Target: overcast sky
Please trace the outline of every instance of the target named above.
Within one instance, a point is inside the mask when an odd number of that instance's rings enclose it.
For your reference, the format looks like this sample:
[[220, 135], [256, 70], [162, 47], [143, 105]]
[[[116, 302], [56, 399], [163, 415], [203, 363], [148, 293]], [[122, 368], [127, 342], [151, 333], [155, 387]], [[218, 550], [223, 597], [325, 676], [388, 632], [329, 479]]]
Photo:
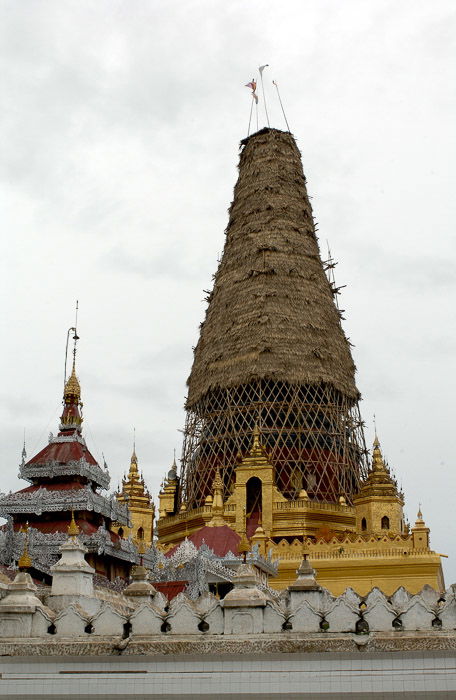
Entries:
[[224, 231], [236, 176], [239, 140], [246, 136], [250, 105], [247, 83], [262, 63], [270, 64], [264, 75], [272, 126], [286, 127], [270, 81], [278, 80], [288, 120], [300, 147], [324, 257], [328, 240], [337, 264], [336, 283], [346, 285], [339, 305], [346, 310], [344, 327], [352, 342], [368, 443], [372, 443], [374, 412], [383, 449], [405, 491], [407, 515], [413, 524], [420, 501], [435, 549], [451, 556], [444, 563], [447, 583], [456, 582], [455, 463], [455, 162], [456, 7], [453, 0], [324, 0], [270, 1], [223, 0], [76, 0], [3, 0], [0, 4], [1, 93], [0, 107], [2, 271], [1, 422], [1, 491], [25, 487], [17, 478], [24, 427], [29, 458], [46, 444], [49, 431], [56, 431], [60, 415], [66, 330], [73, 324], [75, 299], [80, 304], [78, 370], [83, 392], [85, 438], [97, 459], [104, 451], [114, 487], [129, 464], [135, 425], [140, 466], [154, 496], [181, 443], [186, 380], [205, 307], [204, 297], [224, 244]]

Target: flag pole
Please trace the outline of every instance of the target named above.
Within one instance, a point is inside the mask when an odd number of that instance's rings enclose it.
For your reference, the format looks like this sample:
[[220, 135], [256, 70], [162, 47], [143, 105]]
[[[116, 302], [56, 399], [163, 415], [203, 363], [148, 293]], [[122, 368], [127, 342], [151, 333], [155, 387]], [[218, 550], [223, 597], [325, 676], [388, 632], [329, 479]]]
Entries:
[[258, 115], [258, 101], [256, 101], [256, 128], [257, 132], [259, 130]]
[[265, 65], [259, 67], [262, 89], [264, 104], [264, 106], [268, 127], [270, 127], [270, 123], [267, 108], [263, 78], [263, 71], [266, 66], [267, 68], [269, 64], [265, 64]]
[[248, 127], [248, 132], [247, 136], [251, 135], [250, 134], [251, 121], [252, 117], [253, 108], [254, 98], [252, 93], [252, 95], [250, 111]]
[[276, 89], [279, 101], [282, 111], [285, 121], [288, 130], [290, 133], [290, 128], [286, 117], [282, 102], [280, 95], [278, 86], [275, 80], [273, 80], [273, 83]]

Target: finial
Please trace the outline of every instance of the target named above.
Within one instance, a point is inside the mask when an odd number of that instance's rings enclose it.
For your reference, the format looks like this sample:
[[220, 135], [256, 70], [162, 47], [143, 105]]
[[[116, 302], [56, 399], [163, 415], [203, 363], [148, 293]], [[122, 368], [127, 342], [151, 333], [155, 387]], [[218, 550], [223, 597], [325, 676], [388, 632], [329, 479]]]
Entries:
[[263, 449], [260, 442], [260, 430], [258, 424], [259, 423], [255, 423], [253, 434], [253, 440], [252, 447], [248, 456], [255, 457], [263, 456]]
[[137, 466], [138, 462], [136, 452], [136, 432], [134, 427], [133, 430], [133, 450], [131, 458], [130, 469], [130, 473], [131, 475], [132, 471], [137, 471]]
[[[68, 328], [65, 355], [64, 380], [64, 403], [75, 403], [80, 401], [80, 396], [81, 394], [79, 381], [76, 376], [76, 371], [75, 367], [77, 348], [77, 342], [79, 338], [77, 330], [78, 301], [76, 301], [76, 315], [75, 326]], [[67, 359], [69, 339], [70, 332], [74, 332], [72, 337], [74, 342], [73, 349], [73, 355], [72, 372], [67, 382], [66, 375]]]
[[419, 503], [419, 507], [417, 515], [417, 522], [424, 522], [422, 513], [421, 508], [421, 503]]
[[64, 392], [65, 394], [66, 383], [67, 385], [66, 379], [67, 357], [68, 351], [69, 335], [72, 330], [74, 334], [73, 337], [74, 342], [73, 353], [73, 359], [72, 374], [75, 374], [76, 343], [79, 338], [77, 331], [78, 305], [78, 300], [76, 300], [75, 321], [75, 325], [69, 328], [67, 332], [67, 337], [65, 354], [64, 375]]
[[217, 465], [216, 473], [213, 481], [212, 488], [211, 510], [212, 514], [211, 520], [208, 524], [209, 527], [214, 527], [226, 525], [224, 518], [223, 483], [219, 468]]
[[23, 447], [21, 455], [22, 457], [22, 465], [24, 465], [27, 457], [26, 447], [25, 434], [25, 429], [24, 427], [23, 436]]
[[372, 471], [386, 471], [386, 469], [382, 454], [380, 447], [380, 443], [376, 434], [373, 445], [372, 462]]
[[220, 470], [218, 466], [217, 465], [216, 473], [214, 479], [212, 488], [214, 493], [220, 491], [222, 491], [223, 487], [223, 482], [220, 474]]
[[380, 443], [379, 442], [377, 434], [376, 417], [375, 413], [373, 414], [374, 430], [374, 444], [373, 442], [374, 447], [378, 447]]
[[80, 533], [80, 529], [76, 523], [74, 516], [74, 512], [72, 509], [71, 514], [71, 519], [70, 524], [67, 531], [68, 531], [68, 535], [71, 537], [77, 537]]
[[23, 529], [22, 527], [20, 531], [25, 534], [24, 543], [24, 547], [23, 552], [21, 556], [18, 561], [18, 566], [20, 571], [26, 571], [32, 567], [32, 560], [29, 554], [28, 549], [28, 521]]

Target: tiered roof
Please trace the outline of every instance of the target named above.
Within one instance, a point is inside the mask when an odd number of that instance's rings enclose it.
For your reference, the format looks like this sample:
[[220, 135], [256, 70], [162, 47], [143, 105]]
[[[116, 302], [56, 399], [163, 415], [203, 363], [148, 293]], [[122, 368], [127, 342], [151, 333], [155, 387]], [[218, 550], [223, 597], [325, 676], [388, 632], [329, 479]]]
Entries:
[[[31, 485], [15, 493], [7, 494], [0, 499], [0, 516], [12, 516], [12, 526], [18, 538], [20, 528], [27, 520], [30, 524], [32, 553], [38, 559], [37, 563], [46, 571], [58, 555], [62, 537], [66, 534], [71, 512], [76, 512], [76, 519], [89, 550], [130, 562], [135, 560], [136, 551], [131, 543], [120, 539], [110, 528], [112, 520], [122, 524], [129, 524], [128, 506], [115, 498], [103, 495], [100, 491], [109, 488], [110, 478], [106, 465], [100, 466], [88, 448], [82, 433], [82, 413], [81, 390], [73, 359], [72, 371], [64, 386], [63, 409], [57, 436], [51, 434], [48, 445], [26, 462], [25, 447], [19, 474], [23, 479], [29, 481]], [[13, 538], [8, 555], [14, 560], [18, 544]]]

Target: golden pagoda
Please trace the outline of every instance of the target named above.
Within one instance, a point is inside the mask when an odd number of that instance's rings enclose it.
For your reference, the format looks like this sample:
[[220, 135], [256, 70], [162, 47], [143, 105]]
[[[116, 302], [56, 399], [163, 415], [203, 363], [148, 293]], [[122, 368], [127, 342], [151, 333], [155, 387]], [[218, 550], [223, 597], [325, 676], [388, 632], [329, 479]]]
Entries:
[[429, 549], [429, 538], [419, 521], [410, 534], [404, 524], [403, 497], [382, 458], [379, 441], [376, 437], [370, 466], [358, 404], [360, 397], [355, 381], [355, 366], [334, 298], [338, 290], [326, 275], [320, 252], [299, 151], [292, 134], [267, 127], [242, 141], [238, 178], [229, 215], [225, 246], [208, 303], [189, 379], [181, 470], [172, 469], [159, 494], [160, 516], [157, 525], [160, 546], [166, 548], [190, 536], [211, 522], [214, 478], [218, 484], [217, 498], [223, 502], [223, 520], [239, 535], [243, 534], [280, 560], [278, 577], [270, 585], [283, 589], [295, 581], [304, 546], [319, 583], [338, 595], [349, 585], [363, 595], [376, 585], [389, 594], [401, 585], [416, 593], [425, 583], [442, 590], [443, 578], [439, 555]]
[[120, 490], [117, 494], [118, 501], [127, 505], [129, 511], [131, 522], [131, 527], [125, 526], [117, 526], [114, 528], [120, 536], [126, 538], [131, 536], [135, 543], [143, 548], [151, 546], [153, 539], [153, 525], [155, 509], [151, 496], [147, 489], [142, 475], [138, 469], [138, 461], [134, 445], [130, 463], [129, 473], [122, 479], [122, 486]]

